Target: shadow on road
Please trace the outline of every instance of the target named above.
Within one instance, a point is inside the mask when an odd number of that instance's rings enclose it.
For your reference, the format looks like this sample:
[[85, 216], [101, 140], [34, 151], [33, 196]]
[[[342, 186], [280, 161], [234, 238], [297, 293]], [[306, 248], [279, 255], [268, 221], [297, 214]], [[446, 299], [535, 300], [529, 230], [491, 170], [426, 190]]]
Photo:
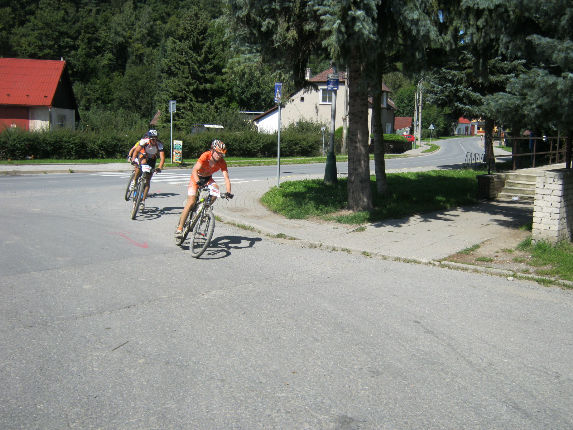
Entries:
[[[213, 239], [205, 252], [201, 257], [201, 259], [218, 259], [225, 258], [231, 255], [231, 250], [236, 249], [242, 249], [253, 248], [256, 242], [262, 241], [262, 238], [258, 237], [232, 236], [222, 236]], [[188, 239], [185, 245], [180, 247], [184, 250], [189, 250]]]
[[183, 206], [171, 207], [166, 207], [160, 208], [156, 206], [146, 206], [143, 212], [138, 212], [136, 220], [145, 221], [156, 220], [166, 215], [180, 215], [183, 209]]

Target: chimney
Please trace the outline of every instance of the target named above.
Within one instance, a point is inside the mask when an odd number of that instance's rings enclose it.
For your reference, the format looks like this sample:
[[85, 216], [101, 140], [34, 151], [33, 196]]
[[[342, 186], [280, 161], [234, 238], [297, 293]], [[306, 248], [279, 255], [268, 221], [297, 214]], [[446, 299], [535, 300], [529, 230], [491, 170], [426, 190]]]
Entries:
[[305, 73], [305, 80], [309, 80], [311, 77], [311, 68], [306, 68]]

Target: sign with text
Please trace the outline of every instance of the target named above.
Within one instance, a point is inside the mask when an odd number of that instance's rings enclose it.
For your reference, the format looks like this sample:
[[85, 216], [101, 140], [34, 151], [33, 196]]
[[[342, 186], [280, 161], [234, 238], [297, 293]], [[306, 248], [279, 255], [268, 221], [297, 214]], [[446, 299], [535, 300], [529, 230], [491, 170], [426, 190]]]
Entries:
[[184, 143], [180, 140], [174, 140], [173, 143], [173, 162], [176, 163], [182, 163], [182, 143]]
[[338, 90], [339, 86], [339, 77], [338, 73], [333, 73], [335, 74], [329, 74], [327, 80], [327, 90], [331, 91]]

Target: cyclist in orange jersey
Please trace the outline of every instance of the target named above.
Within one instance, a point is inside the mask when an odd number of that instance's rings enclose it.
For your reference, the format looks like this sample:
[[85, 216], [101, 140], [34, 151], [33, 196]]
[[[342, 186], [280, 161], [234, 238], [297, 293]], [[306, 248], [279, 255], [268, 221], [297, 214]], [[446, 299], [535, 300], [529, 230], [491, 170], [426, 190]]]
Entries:
[[211, 150], [204, 152], [193, 167], [189, 184], [187, 201], [180, 217], [179, 223], [176, 229], [175, 236], [178, 238], [182, 237], [182, 233], [183, 225], [189, 214], [189, 212], [195, 203], [199, 186], [212, 184], [217, 188], [219, 188], [212, 177], [215, 172], [221, 170], [224, 178], [227, 195], [232, 198], [231, 189], [231, 184], [226, 163], [224, 159], [226, 152], [226, 147], [224, 143], [216, 139], [211, 143]]

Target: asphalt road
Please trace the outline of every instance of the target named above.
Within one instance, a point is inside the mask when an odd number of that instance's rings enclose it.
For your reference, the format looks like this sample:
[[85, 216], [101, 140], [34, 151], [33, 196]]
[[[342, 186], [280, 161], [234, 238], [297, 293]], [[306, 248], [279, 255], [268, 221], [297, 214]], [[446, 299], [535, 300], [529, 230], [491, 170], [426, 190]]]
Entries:
[[[385, 160], [386, 170], [410, 168], [424, 168], [433, 167], [442, 169], [459, 168], [463, 165], [467, 153], [483, 154], [484, 149], [480, 137], [462, 137], [452, 139], [440, 140], [439, 144], [442, 150], [414, 157], [400, 158], [392, 158]], [[315, 164], [287, 165], [281, 165], [281, 176], [298, 175], [324, 175], [324, 163], [317, 163]], [[277, 166], [264, 166], [253, 168], [247, 167], [233, 168], [233, 179], [237, 177], [236, 175], [245, 173], [250, 177], [269, 178], [277, 175]], [[344, 175], [348, 174], [348, 167], [347, 162], [337, 162], [337, 173]], [[374, 174], [374, 161], [371, 161], [370, 166], [371, 174]]]
[[172, 233], [183, 202], [186, 178], [164, 171], [154, 185], [145, 215], [129, 220], [129, 204], [121, 200], [125, 179], [119, 174], [55, 174], [0, 177], [0, 337], [0, 429], [64, 428], [147, 429], [309, 428], [314, 429], [569, 429], [573, 427], [573, 331], [573, 293], [528, 282], [448, 270], [436, 267], [372, 259], [365, 256], [308, 248], [218, 223], [212, 248], [198, 261], [173, 244]]

